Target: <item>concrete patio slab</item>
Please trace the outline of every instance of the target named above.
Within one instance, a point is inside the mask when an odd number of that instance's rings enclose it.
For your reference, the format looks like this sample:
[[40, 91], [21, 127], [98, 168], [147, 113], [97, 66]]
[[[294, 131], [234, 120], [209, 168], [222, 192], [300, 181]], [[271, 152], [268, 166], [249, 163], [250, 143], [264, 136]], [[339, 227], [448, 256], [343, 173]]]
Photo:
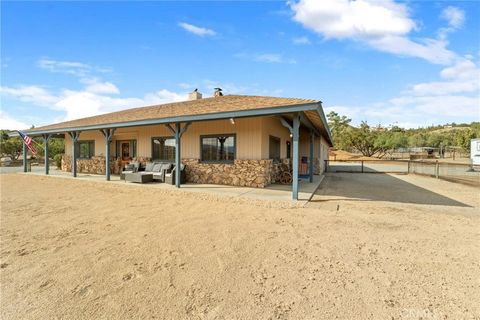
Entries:
[[[189, 183], [181, 185], [181, 191], [212, 194], [231, 197], [241, 197], [261, 200], [292, 201], [291, 185], [285, 185], [273, 184], [265, 188], [261, 188], [241, 187], [224, 185], [204, 184], [196, 184]], [[124, 185], [126, 187], [133, 186], [140, 186], [148, 188], [158, 188], [175, 190], [177, 187], [168, 184], [155, 182], [140, 184], [135, 184], [121, 180], [119, 175], [111, 175], [111, 180], [107, 182], [104, 175], [87, 174], [79, 173], [75, 179], [70, 172], [65, 172], [52, 167], [48, 176], [54, 178], [60, 178], [84, 180], [102, 183], [111, 183]], [[323, 180], [324, 176], [315, 175], [312, 184], [306, 179], [300, 179], [299, 184], [299, 188], [298, 201], [307, 203], [311, 199]], [[16, 172], [22, 174], [44, 175], [44, 167], [32, 167], [32, 172], [24, 173], [19, 170], [9, 170], [2, 173], [11, 173]]]

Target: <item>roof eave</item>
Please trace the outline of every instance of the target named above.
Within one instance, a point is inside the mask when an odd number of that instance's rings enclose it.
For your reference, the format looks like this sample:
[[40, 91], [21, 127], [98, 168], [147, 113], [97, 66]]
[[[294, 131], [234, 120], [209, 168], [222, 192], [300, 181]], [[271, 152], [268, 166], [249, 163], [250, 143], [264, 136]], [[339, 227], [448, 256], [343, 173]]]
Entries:
[[330, 147], [333, 147], [333, 138], [325, 115], [323, 109], [321, 100], [318, 104], [318, 106], [317, 111], [320, 116], [325, 129]]
[[68, 132], [73, 131], [82, 131], [97, 130], [111, 128], [120, 128], [140, 126], [163, 124], [181, 122], [189, 122], [227, 119], [232, 118], [239, 118], [274, 115], [297, 112], [321, 109], [321, 102], [313, 102], [311, 103], [299, 104], [295, 105], [279, 106], [268, 108], [262, 108], [250, 110], [246, 110], [223, 112], [195, 115], [190, 115], [153, 119], [130, 121], [95, 125], [59, 128], [54, 129], [38, 130], [33, 129], [24, 131], [32, 136], [44, 134]]

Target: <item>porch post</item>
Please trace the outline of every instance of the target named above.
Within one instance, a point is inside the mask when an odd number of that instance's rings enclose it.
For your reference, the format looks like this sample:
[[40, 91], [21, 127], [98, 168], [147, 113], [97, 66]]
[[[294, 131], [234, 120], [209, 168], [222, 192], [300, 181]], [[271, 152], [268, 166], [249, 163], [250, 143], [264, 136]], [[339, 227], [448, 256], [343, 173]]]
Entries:
[[315, 136], [313, 131], [311, 131], [310, 134], [310, 147], [309, 168], [309, 182], [312, 183], [313, 181], [314, 154], [314, 142]]
[[45, 166], [45, 174], [48, 175], [49, 173], [49, 150], [48, 143], [50, 138], [50, 134], [43, 134], [44, 144], [45, 144], [44, 148]]
[[299, 167], [299, 135], [300, 117], [298, 113], [293, 116], [292, 140], [293, 150], [292, 172], [293, 170], [292, 179], [292, 196], [293, 200], [298, 200], [298, 183], [299, 171], [298, 173]]
[[72, 131], [67, 133], [70, 135], [72, 142], [72, 171], [73, 177], [77, 177], [77, 151], [77, 145], [80, 134], [80, 131]]
[[176, 122], [178, 123], [175, 123], [175, 184], [177, 188], [180, 188], [180, 184], [181, 170], [180, 171], [181, 163], [181, 152], [180, 147], [181, 149], [181, 144], [180, 137], [181, 139], [180, 132], [180, 123]]
[[181, 166], [181, 138], [188, 128], [190, 126], [191, 122], [186, 122], [183, 128], [181, 128], [181, 123], [177, 122], [176, 124], [175, 122], [175, 128], [171, 128], [173, 127], [169, 124], [166, 124], [166, 127], [174, 134], [175, 138], [175, 184], [177, 188], [180, 188], [180, 184], [181, 172], [180, 168]]
[[23, 151], [23, 172], [27, 172], [27, 148], [23, 140], [22, 139]]
[[104, 137], [105, 143], [105, 161], [106, 171], [105, 173], [107, 182], [108, 181], [110, 181], [110, 145], [115, 131], [115, 127], [111, 129], [104, 129], [100, 130]]

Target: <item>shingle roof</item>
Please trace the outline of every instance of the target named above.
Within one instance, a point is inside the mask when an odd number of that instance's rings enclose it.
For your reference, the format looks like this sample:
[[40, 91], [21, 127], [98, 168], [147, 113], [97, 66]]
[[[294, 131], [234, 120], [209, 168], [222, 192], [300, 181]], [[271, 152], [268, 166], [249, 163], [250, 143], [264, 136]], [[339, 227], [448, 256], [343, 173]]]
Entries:
[[169, 118], [173, 117], [201, 115], [215, 113], [260, 109], [264, 109], [283, 106], [292, 106], [306, 104], [319, 103], [319, 100], [314, 100], [290, 98], [284, 98], [260, 96], [228, 95], [223, 96], [158, 105], [128, 109], [121, 111], [69, 121], [59, 123], [35, 128], [29, 131], [37, 132], [38, 131], [62, 129], [70, 129], [79, 127], [128, 122], [155, 119]]

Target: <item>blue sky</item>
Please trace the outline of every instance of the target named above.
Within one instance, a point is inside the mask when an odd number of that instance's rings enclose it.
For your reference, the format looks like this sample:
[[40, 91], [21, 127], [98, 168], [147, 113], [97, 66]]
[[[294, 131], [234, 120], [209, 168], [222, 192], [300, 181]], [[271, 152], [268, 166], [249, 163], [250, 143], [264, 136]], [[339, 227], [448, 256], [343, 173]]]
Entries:
[[355, 123], [365, 120], [373, 124], [413, 127], [452, 122], [480, 121], [480, 18], [480, 1], [410, 1], [406, 2], [361, 0], [298, 0], [294, 1], [192, 2], [1, 2], [1, 93], [0, 128], [16, 129], [36, 126], [139, 106], [185, 100], [188, 92], [197, 87], [206, 96], [210, 96], [216, 86], [222, 87], [225, 94], [246, 94], [321, 99], [326, 112], [333, 111], [352, 117]]

